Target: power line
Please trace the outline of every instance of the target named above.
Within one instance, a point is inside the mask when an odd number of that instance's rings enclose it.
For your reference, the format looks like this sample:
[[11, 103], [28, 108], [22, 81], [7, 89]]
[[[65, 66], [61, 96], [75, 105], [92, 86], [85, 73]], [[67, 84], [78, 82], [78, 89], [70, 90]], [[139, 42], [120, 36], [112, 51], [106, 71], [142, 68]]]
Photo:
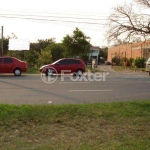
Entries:
[[21, 17], [9, 16], [4, 15], [0, 15], [0, 17], [7, 18], [21, 19], [33, 20], [40, 21], [44, 21], [57, 22], [73, 23], [89, 24], [91, 24], [95, 25], [93, 24], [98, 25], [106, 25], [101, 23], [95, 22], [81, 22], [77, 21], [63, 20], [47, 19], [37, 18]]
[[[18, 11], [14, 10], [16, 11], [12, 10], [0, 10], [1, 11], [8, 12], [23, 13], [33, 13], [31, 14], [35, 13], [38, 14], [38, 13], [42, 14], [40, 13], [45, 14], [54, 14], [63, 15], [61, 14], [66, 15], [64, 14], [69, 15], [78, 15], [91, 16], [95, 16], [102, 17], [100, 16], [107, 17], [111, 14], [107, 13], [103, 13], [91, 12], [80, 12], [76, 13], [71, 11], [72, 12], [66, 11], [51, 11], [47, 10], [41, 11], [33, 11], [29, 10], [23, 11], [22, 10], [20, 11], [16, 10]], [[105, 16], [103, 15], [106, 14]]]
[[[38, 20], [42, 21], [41, 20], [49, 21], [62, 21], [60, 20], [56, 20], [56, 18], [59, 19], [69, 19], [80, 20], [101, 21], [109, 21], [108, 15], [107, 17], [105, 16], [106, 17], [102, 16], [96, 16], [99, 17], [101, 18], [94, 18], [96, 17], [92, 15], [91, 16], [93, 17], [85, 16], [87, 17], [83, 17], [80, 13], [80, 17], [72, 16], [69, 16], [72, 14], [67, 14], [67, 16], [61, 16], [65, 14], [61, 13], [62, 14], [58, 13], [51, 13], [49, 16], [47, 12], [45, 16], [45, 12], [44, 11], [44, 15], [40, 15], [26, 14], [13, 14], [15, 13], [3, 14], [1, 12], [1, 17], [10, 18], [26, 19]], [[96, 22], [97, 23], [93, 22], [92, 23], [86, 22], [72, 21], [68, 20], [70, 21], [66, 20], [68, 21], [64, 20], [66, 21], [63, 20], [62, 22], [80, 23], [95, 24], [99, 24], [100, 26], [100, 24], [104, 25], [104, 24]], [[121, 19], [119, 21], [127, 21], [123, 19], [121, 20]], [[54, 19], [52, 20], [53, 19], [49, 20], [51, 19], [49, 18], [55, 18], [55, 20]], [[25, 12], [23, 11], [17, 11], [20, 12]], [[51, 14], [56, 14], [54, 15]], [[79, 16], [79, 14], [77, 15]], [[102, 18], [100, 17], [104, 17]], [[43, 19], [44, 18], [46, 19]]]
[[[34, 17], [35, 18], [36, 17], [38, 19], [37, 17], [44, 18], [52, 18], [67, 19], [75, 19], [84, 20], [99, 21], [108, 21], [109, 19], [108, 15], [107, 17], [105, 16], [106, 17], [103, 16], [100, 17], [99, 15], [100, 18], [94, 18], [96, 17], [94, 16], [91, 17], [93, 18], [89, 17], [82, 17], [80, 14], [80, 17], [72, 16], [69, 15], [71, 14], [67, 14], [67, 16], [61, 16], [64, 14], [50, 15], [52, 14], [48, 15], [47, 14], [45, 15], [39, 15], [27, 14], [23, 15], [25, 14], [12, 14], [8, 13], [10, 14], [6, 13], [8, 14], [1, 13], [1, 15], [9, 16], [13, 16], [17, 17], [15, 16], [20, 17]], [[126, 19], [120, 19], [120, 21], [126, 21]], [[103, 17], [102, 19], [101, 17]]]
[[8, 16], [6, 15], [10, 16], [8, 15], [13, 16], [26, 17], [43, 17], [50, 18], [48, 17], [53, 18], [59, 18], [72, 19], [80, 19], [78, 20], [83, 19], [84, 20], [85, 19], [98, 21], [105, 20], [109, 20], [105, 18], [106, 19], [98, 18], [100, 19], [92, 18], [87, 18], [79, 17], [75, 17], [61, 16], [47, 16], [43, 15], [45, 16], [39, 15], [41, 16], [37, 15], [25, 15], [11, 14], [0, 14], [3, 15]]
[[[103, 26], [102, 26], [99, 28], [89, 28], [84, 26], [84, 27], [80, 25], [79, 27], [83, 29], [97, 31], [104, 30]], [[58, 23], [60, 24], [53, 22], [51, 23], [54, 24], [58, 26], [63, 26], [67, 27], [65, 26], [70, 27], [77, 27], [74, 25], [75, 26], [66, 24]]]
[[[67, 27], [65, 26], [70, 27], [76, 27], [76, 25], [70, 25], [65, 23], [68, 22], [72, 24], [73, 23], [81, 23], [84, 24], [82, 23], [86, 24], [85, 23], [91, 24], [93, 23], [85, 22], [81, 22], [73, 21], [69, 21], [55, 20], [44, 19], [38, 18], [24, 18], [20, 17], [22, 18], [13, 16], [9, 16], [5, 15], [7, 16], [1, 15], [0, 14], [1, 17], [6, 18], [22, 19], [27, 19], [39, 21], [47, 22], [47, 21], [52, 23], [53, 24], [60, 26], [64, 26]], [[79, 25], [78, 25], [80, 28], [88, 30], [100, 31], [100, 30], [104, 28], [102, 26], [98, 28], [97, 27], [91, 28], [88, 26], [86, 27], [81, 25], [81, 24]], [[106, 25], [104, 24], [96, 23], [96, 25]], [[20, 16], [25, 16], [23, 15], [17, 15]], [[60, 24], [57, 23], [58, 21], [59, 23]], [[32, 16], [34, 16], [33, 14]], [[64, 23], [66, 24], [63, 24]]]

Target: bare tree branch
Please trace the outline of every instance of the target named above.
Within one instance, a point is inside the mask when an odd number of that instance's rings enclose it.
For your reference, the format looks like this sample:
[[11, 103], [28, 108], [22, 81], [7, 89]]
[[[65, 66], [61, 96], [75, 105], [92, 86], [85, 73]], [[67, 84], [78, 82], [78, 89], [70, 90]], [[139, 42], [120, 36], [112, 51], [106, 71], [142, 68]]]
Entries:
[[107, 33], [107, 37], [108, 41], [116, 40], [122, 38], [123, 38], [129, 41], [133, 38], [131, 37], [139, 37], [140, 39], [142, 38], [144, 39], [150, 37], [150, 16], [147, 14], [138, 14], [133, 11], [133, 6], [131, 5], [125, 5], [121, 6], [117, 6], [115, 9], [114, 7], [114, 13], [110, 15], [108, 25], [109, 28]]
[[135, 2], [139, 4], [144, 6], [145, 7], [150, 8], [150, 0], [134, 0]]

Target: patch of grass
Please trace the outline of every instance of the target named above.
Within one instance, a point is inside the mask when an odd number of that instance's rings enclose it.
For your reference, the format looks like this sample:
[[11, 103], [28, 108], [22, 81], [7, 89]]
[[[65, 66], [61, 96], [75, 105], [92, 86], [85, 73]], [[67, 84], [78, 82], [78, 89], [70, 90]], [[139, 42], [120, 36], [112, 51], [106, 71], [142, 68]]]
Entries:
[[[26, 73], [33, 74], [39, 74], [40, 72], [38, 68], [28, 68]], [[86, 72], [90, 71], [93, 72], [103, 72], [98, 69], [96, 67], [95, 69], [91, 69], [91, 66], [86, 66]]]
[[44, 149], [42, 150], [57, 149], [62, 150], [66, 149], [77, 150], [102, 150], [119, 149], [128, 150], [132, 149], [139, 150], [148, 150], [150, 146], [150, 100], [146, 101], [117, 102], [111, 103], [80, 104], [74, 105], [10, 105], [0, 104], [0, 144], [1, 150], [29, 150], [33, 149], [38, 150]]
[[145, 69], [146, 68], [138, 68], [132, 67], [118, 66], [113, 66], [114, 70], [118, 72], [121, 71], [132, 71], [130, 72], [135, 71], [143, 71], [144, 73]]
[[146, 71], [146, 68], [130, 68], [131, 70], [136, 71], [144, 71], [142, 72]]
[[93, 73], [98, 72], [105, 72], [103, 71], [102, 71], [96, 67], [95, 69], [92, 69], [90, 65], [86, 66], [86, 72], [87, 72], [89, 71]]
[[35, 74], [39, 74], [40, 72], [38, 68], [28, 68], [26, 73]]
[[91, 65], [87, 65], [89, 66], [86, 66], [86, 72], [91, 71]]
[[121, 67], [119, 66], [113, 66], [113, 69], [117, 72], [121, 71]]

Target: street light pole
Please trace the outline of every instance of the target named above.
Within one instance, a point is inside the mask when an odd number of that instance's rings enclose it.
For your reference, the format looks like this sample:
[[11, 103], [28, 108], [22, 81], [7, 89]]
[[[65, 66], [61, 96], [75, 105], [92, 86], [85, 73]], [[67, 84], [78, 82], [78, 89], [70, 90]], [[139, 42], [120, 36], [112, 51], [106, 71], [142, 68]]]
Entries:
[[1, 32], [1, 48], [2, 52], [1, 50], [1, 56], [3, 56], [3, 27], [2, 25]]

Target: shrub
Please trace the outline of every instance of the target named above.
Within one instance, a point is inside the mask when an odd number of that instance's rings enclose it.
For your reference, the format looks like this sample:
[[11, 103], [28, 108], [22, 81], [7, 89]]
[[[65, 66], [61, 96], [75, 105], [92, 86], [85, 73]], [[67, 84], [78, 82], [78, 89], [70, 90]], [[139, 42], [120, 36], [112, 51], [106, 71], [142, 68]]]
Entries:
[[142, 58], [139, 57], [134, 60], [134, 65], [138, 68], [144, 68], [145, 64], [145, 62], [144, 64], [145, 60], [146, 59]]
[[115, 57], [112, 58], [112, 63], [115, 63], [116, 65], [120, 65], [120, 58], [115, 56]]

